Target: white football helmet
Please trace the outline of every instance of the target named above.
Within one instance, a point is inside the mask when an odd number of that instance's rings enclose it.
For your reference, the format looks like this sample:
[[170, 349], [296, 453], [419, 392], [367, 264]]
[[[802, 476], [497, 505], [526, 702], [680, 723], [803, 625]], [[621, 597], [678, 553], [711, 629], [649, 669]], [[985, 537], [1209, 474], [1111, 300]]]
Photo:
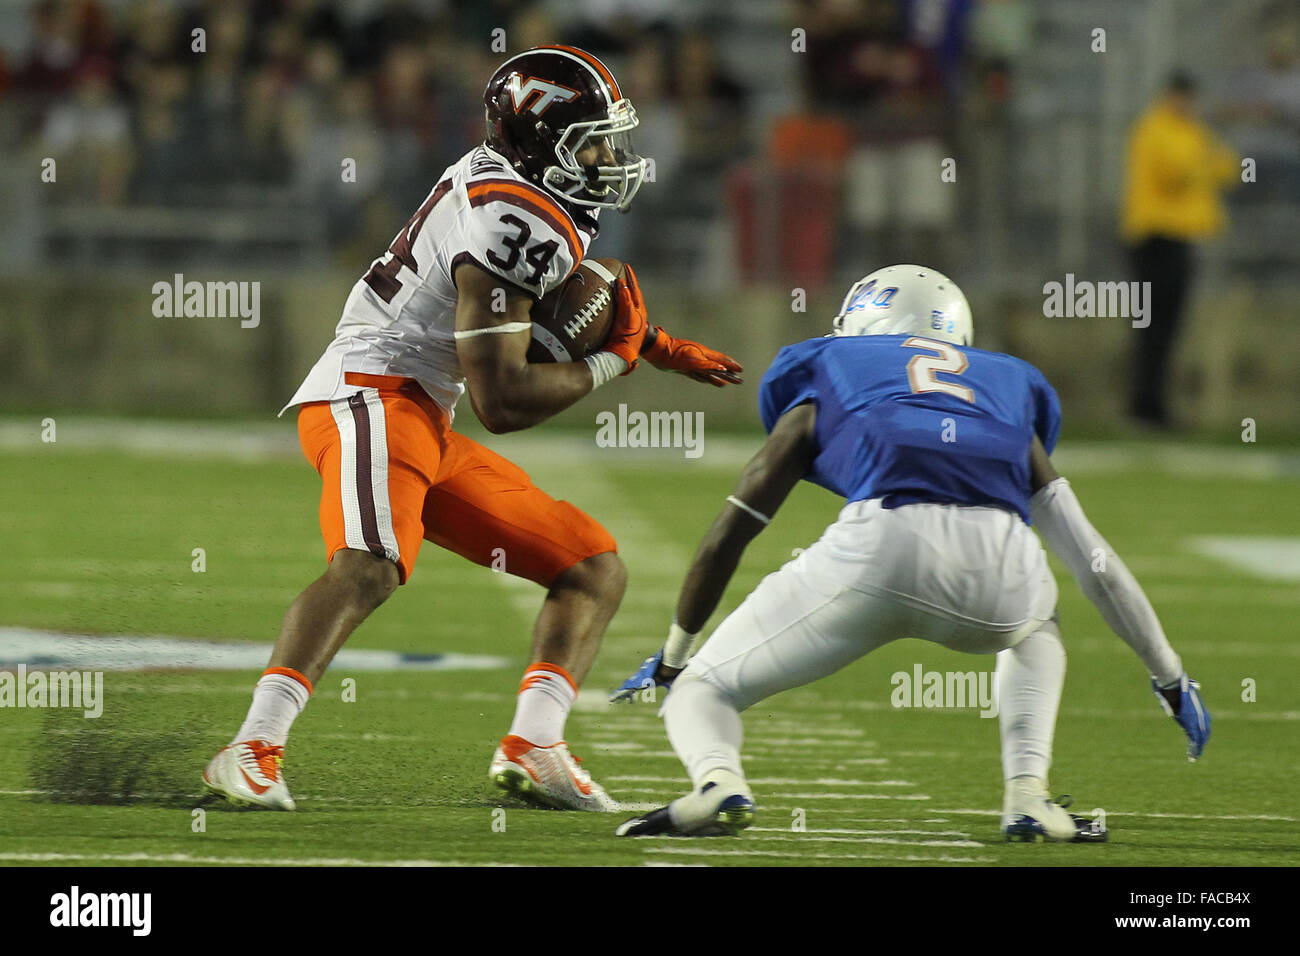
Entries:
[[958, 286], [943, 274], [923, 266], [903, 264], [882, 268], [861, 278], [850, 288], [833, 323], [835, 335], [911, 334], [961, 345], [971, 345], [973, 340], [973, 323], [967, 299]]

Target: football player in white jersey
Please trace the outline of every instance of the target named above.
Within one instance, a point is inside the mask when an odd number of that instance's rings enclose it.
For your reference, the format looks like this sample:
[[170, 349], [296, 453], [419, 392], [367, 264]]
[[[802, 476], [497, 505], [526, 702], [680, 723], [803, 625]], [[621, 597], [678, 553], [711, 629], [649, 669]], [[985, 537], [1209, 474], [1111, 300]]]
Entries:
[[542, 422], [636, 365], [638, 358], [718, 387], [739, 381], [740, 364], [722, 354], [658, 329], [650, 345], [645, 307], [632, 269], [616, 285], [616, 316], [607, 344], [583, 362], [528, 364], [531, 305], [575, 271], [596, 234], [601, 209], [625, 211], [643, 182], [647, 164], [631, 148], [636, 112], [603, 62], [578, 48], [546, 45], [509, 58], [485, 87], [486, 139], [441, 175], [428, 197], [350, 293], [333, 341], [286, 407], [298, 406], [301, 447], [322, 478], [320, 517], [329, 568], [292, 603], [244, 723], [202, 774], [206, 788], [238, 804], [293, 810], [281, 768], [287, 733], [330, 661], [352, 631], [409, 578], [422, 540], [429, 540], [486, 567], [504, 553], [507, 572], [538, 582], [548, 591], [533, 631], [531, 662], [520, 686], [514, 720], [489, 764], [492, 783], [541, 806], [607, 812], [617, 806], [569, 752], [563, 736], [566, 717], [624, 592], [626, 573], [610, 534], [582, 511], [539, 490], [520, 468], [451, 428], [457, 402], [468, 386], [473, 411], [493, 434], [523, 429]]

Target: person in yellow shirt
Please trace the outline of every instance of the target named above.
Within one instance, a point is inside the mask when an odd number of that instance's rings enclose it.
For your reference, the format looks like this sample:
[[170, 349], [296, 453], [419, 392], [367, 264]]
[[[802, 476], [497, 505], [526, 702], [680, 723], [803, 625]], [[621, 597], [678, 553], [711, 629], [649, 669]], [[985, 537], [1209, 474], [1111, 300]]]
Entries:
[[1140, 422], [1162, 429], [1172, 425], [1166, 401], [1166, 381], [1169, 359], [1193, 275], [1193, 244], [1223, 231], [1226, 221], [1220, 193], [1238, 178], [1238, 156], [1218, 140], [1196, 114], [1196, 82], [1187, 73], [1173, 73], [1162, 95], [1135, 121], [1128, 144], [1125, 194], [1122, 209], [1121, 234], [1128, 245], [1136, 281], [1149, 284], [1148, 327], [1136, 329], [1135, 362], [1130, 411]]

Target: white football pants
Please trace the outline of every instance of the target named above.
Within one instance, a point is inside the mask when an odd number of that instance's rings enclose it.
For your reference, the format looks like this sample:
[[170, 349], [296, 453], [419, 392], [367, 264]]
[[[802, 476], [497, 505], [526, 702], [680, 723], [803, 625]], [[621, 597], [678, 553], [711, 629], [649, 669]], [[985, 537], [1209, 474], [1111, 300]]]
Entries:
[[920, 638], [968, 653], [998, 653], [998, 688], [1005, 777], [1031, 773], [1046, 779], [1057, 707], [1063, 682], [1064, 652], [1052, 621], [1058, 593], [1037, 536], [1017, 515], [995, 508], [920, 503], [886, 510], [875, 500], [848, 504], [818, 542], [766, 578], [716, 630], [677, 679], [662, 709], [669, 739], [697, 788], [711, 771], [721, 769], [740, 775], [741, 711], [773, 695], [827, 676], [880, 646], [900, 638]]

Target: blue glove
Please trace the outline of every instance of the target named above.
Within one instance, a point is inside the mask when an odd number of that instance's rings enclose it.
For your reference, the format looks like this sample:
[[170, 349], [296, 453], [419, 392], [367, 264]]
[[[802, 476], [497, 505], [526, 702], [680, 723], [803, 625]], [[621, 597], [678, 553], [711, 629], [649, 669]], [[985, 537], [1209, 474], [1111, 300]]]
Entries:
[[1153, 678], [1152, 686], [1163, 709], [1176, 720], [1188, 737], [1188, 759], [1193, 762], [1200, 757], [1210, 736], [1211, 726], [1211, 717], [1200, 696], [1198, 683], [1183, 674], [1179, 682], [1170, 688], [1160, 688]]
[[663, 657], [662, 649], [653, 656], [645, 660], [634, 674], [609, 695], [610, 702], [634, 701], [639, 694], [651, 689], [651, 701], [656, 696], [652, 688], [670, 688], [672, 679], [664, 681], [657, 678], [656, 673]]

